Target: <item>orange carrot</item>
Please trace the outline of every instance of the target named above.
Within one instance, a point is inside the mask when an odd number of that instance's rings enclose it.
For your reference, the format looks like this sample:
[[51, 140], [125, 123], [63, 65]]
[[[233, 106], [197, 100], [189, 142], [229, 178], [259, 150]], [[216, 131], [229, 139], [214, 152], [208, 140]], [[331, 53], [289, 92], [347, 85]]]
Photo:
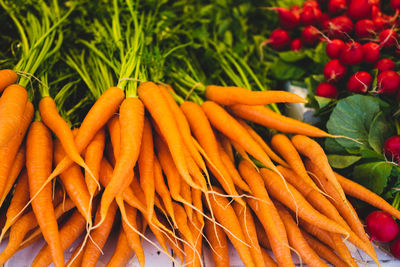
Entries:
[[[85, 243], [84, 242], [84, 238], [78, 246], [77, 246], [74, 251], [70, 258], [66, 264], [66, 266], [73, 267], [78, 267], [82, 266], [83, 255]], [[83, 245], [83, 249], [82, 247]]]
[[231, 143], [228, 138], [227, 138], [221, 134], [219, 134], [217, 138], [221, 146], [226, 153], [228, 155], [232, 162], [234, 162], [234, 155]]
[[254, 262], [256, 266], [265, 266], [264, 259], [260, 247], [257, 237], [257, 234], [252, 214], [251, 213], [249, 207], [244, 207], [240, 205], [236, 202], [234, 202], [233, 207], [241, 225], [241, 227], [246, 239], [246, 242], [251, 245], [250, 251]]
[[109, 207], [116, 195], [124, 191], [124, 184], [130, 185], [130, 181], [126, 178], [130, 176], [129, 174], [135, 165], [139, 155], [140, 149], [140, 145], [142, 138], [144, 119], [144, 108], [142, 103], [137, 97], [130, 97], [125, 99], [121, 105], [119, 112], [120, 114], [119, 118], [121, 133], [120, 153], [118, 158], [116, 158], [116, 163], [114, 168], [112, 177], [109, 183], [106, 187], [102, 195], [101, 202], [101, 211], [100, 211], [102, 218], [105, 218]]
[[202, 192], [201, 190], [192, 188], [191, 190], [192, 196], [193, 205], [199, 210], [200, 210], [200, 212], [196, 212], [197, 218], [200, 224], [203, 225], [204, 225], [204, 218], [202, 214], [203, 213], [202, 198]]
[[331, 233], [330, 232], [330, 236], [331, 236], [336, 248], [337, 253], [338, 253], [345, 262], [350, 266], [358, 266], [355, 261], [350, 252], [348, 248], [344, 243], [342, 240], [342, 239], [339, 234]]
[[267, 267], [278, 267], [278, 265], [276, 263], [269, 254], [264, 248], [261, 248], [261, 251], [264, 259], [265, 265]]
[[202, 263], [201, 264], [202, 248], [202, 230], [204, 225], [201, 224], [197, 218], [198, 217], [193, 217], [193, 221], [189, 223], [189, 227], [192, 232], [194, 238], [195, 244], [194, 242], [194, 247], [192, 247], [185, 243], [184, 245], [185, 253], [186, 251], [186, 256], [185, 260], [187, 265], [189, 266], [196, 267], [201, 267]]
[[31, 125], [28, 133], [26, 147], [26, 166], [28, 175], [30, 195], [33, 199], [31, 204], [39, 225], [42, 231], [44, 238], [49, 246], [49, 250], [51, 251], [51, 256], [56, 266], [64, 266], [64, 258], [62, 245], [52, 202], [52, 189], [50, 184], [46, 185], [42, 191], [38, 194], [36, 198], [33, 198], [51, 173], [53, 153], [53, 144], [51, 134], [45, 125], [39, 121], [35, 121]]
[[181, 195], [184, 200], [185, 200], [184, 207], [189, 220], [190, 221], [194, 220], [193, 219], [193, 214], [192, 203], [193, 205], [192, 199], [192, 195], [191, 188], [182, 178], [181, 180]]
[[109, 267], [116, 267], [125, 266], [128, 262], [132, 256], [133, 252], [133, 250], [129, 245], [128, 239], [122, 227], [121, 227], [118, 238], [117, 244], [113, 254], [106, 266]]
[[144, 121], [143, 134], [141, 144], [141, 148], [138, 160], [139, 174], [140, 181], [140, 185], [145, 195], [147, 211], [151, 219], [154, 208], [155, 181], [154, 176], [154, 154], [153, 137], [152, 133], [151, 124], [146, 117]]
[[[231, 205], [229, 205], [229, 202], [226, 198], [219, 195], [215, 195], [210, 198], [211, 207], [213, 211], [218, 222], [226, 228], [224, 230], [233, 245], [236, 249], [240, 257], [245, 265], [249, 267], [252, 266], [256, 266], [252, 258], [250, 250], [248, 246], [245, 241], [246, 239], [240, 225], [240, 223]], [[222, 194], [223, 192], [222, 190], [216, 187], [212, 187], [212, 190]]]
[[373, 206], [379, 209], [383, 210], [387, 212], [398, 219], [400, 219], [400, 212], [378, 195], [364, 187], [344, 177], [337, 173], [334, 173], [336, 177], [341, 185], [345, 193], [348, 195], [361, 200], [368, 203]]
[[181, 234], [191, 246], [192, 245], [194, 244], [194, 240], [193, 235], [188, 225], [187, 216], [183, 207], [180, 205], [174, 202], [173, 204], [174, 208], [174, 213], [175, 215], [178, 228], [178, 229]]
[[0, 93], [8, 86], [17, 82], [18, 77], [17, 73], [13, 70], [9, 69], [4, 69], [0, 70]]
[[301, 257], [305, 262], [307, 264], [311, 266], [329, 266], [325, 263], [324, 263], [314, 250], [309, 246], [307, 242], [302, 235], [300, 230], [290, 214], [280, 203], [274, 202], [275, 205], [278, 211], [281, 218], [285, 225], [286, 231], [288, 235], [289, 242], [299, 253]]
[[313, 208], [305, 199], [293, 186], [289, 184], [285, 185], [280, 177], [276, 175], [276, 173], [267, 169], [263, 168], [260, 171], [267, 189], [271, 196], [283, 203], [287, 207], [293, 211], [298, 212], [298, 216], [311, 223], [316, 225], [321, 228], [331, 232], [339, 233], [345, 235], [349, 234], [342, 226], [328, 218]]
[[89, 172], [85, 170], [85, 180], [89, 193], [92, 198], [95, 194], [97, 189], [97, 184], [99, 180], [99, 175], [101, 162], [103, 155], [105, 144], [105, 132], [102, 127], [96, 134], [91, 141], [87, 147], [85, 151], [84, 156], [86, 163], [88, 167], [91, 171], [93, 175], [92, 178]]
[[[166, 241], [170, 247], [178, 257], [180, 260], [182, 264], [184, 261], [183, 247], [181, 241], [177, 239], [177, 237], [172, 235], [170, 232], [165, 232], [166, 240]], [[163, 216], [160, 216], [159, 220], [164, 226], [166, 229], [168, 224], [166, 220]], [[176, 236], [179, 233], [175, 233]]]
[[302, 228], [310, 234], [314, 236], [320, 240], [322, 242], [327, 245], [331, 248], [335, 250], [336, 248], [335, 242], [334, 241], [328, 231], [326, 231], [322, 229], [317, 226], [300, 219], [300, 224]]
[[20, 125], [18, 133], [3, 147], [0, 147], [0, 195], [3, 195], [8, 178], [14, 161], [19, 148], [22, 142], [26, 132], [32, 120], [33, 115], [34, 111], [34, 107], [29, 100], [26, 104], [24, 113], [23, 118]]
[[28, 94], [25, 88], [21, 86], [16, 84], [12, 84], [7, 87], [4, 91], [0, 99], [0, 148], [4, 147], [13, 137], [17, 134], [24, 116], [24, 112], [28, 98]]
[[243, 88], [231, 86], [225, 86], [207, 85], [205, 94], [206, 98], [219, 104], [224, 105], [242, 104], [251, 105], [265, 105], [275, 103], [306, 103], [307, 101], [303, 98], [295, 94], [289, 92], [276, 90], [272, 91], [253, 91]]
[[228, 244], [226, 235], [221, 227], [214, 225], [211, 221], [207, 220], [205, 222], [205, 234], [207, 238], [210, 243], [213, 260], [216, 267], [230, 267], [229, 260]]
[[276, 113], [270, 109], [264, 106], [253, 106], [237, 104], [228, 107], [228, 110], [237, 116], [246, 120], [251, 121], [269, 128], [278, 130], [279, 131], [289, 133], [301, 134], [313, 137], [330, 137], [331, 135], [320, 129], [316, 127], [289, 117], [284, 116]]

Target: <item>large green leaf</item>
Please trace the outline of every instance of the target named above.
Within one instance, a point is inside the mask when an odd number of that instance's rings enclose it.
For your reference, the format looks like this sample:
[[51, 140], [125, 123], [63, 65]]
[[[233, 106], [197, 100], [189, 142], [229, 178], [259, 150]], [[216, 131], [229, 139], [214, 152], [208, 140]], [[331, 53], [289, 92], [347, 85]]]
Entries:
[[305, 58], [305, 54], [299, 51], [283, 51], [285, 52], [281, 52], [278, 54], [281, 59], [287, 62], [296, 62]]
[[383, 114], [383, 112], [379, 112], [375, 117], [371, 124], [368, 140], [371, 147], [378, 153], [383, 153], [383, 145], [386, 139], [393, 135], [394, 135], [394, 129], [391, 124], [388, 123]]
[[274, 77], [279, 80], [296, 80], [301, 78], [306, 72], [304, 68], [297, 66], [294, 64], [288, 63], [278, 59], [274, 61], [270, 68], [271, 68], [271, 72]]
[[355, 181], [376, 193], [377, 194], [381, 194], [386, 186], [392, 170], [393, 164], [383, 161], [376, 161], [378, 162], [363, 163], [365, 164], [358, 165], [354, 168], [353, 175]]
[[347, 167], [353, 164], [362, 158], [360, 157], [362, 156], [344, 155], [337, 155], [333, 154], [327, 156], [330, 164], [333, 168], [342, 169]]

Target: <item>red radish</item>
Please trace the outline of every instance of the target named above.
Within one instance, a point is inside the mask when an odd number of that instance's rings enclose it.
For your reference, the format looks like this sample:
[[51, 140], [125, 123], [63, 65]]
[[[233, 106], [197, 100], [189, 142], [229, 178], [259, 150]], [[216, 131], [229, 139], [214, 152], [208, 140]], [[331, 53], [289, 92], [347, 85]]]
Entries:
[[375, 30], [377, 30], [379, 31], [384, 29], [389, 26], [390, 21], [384, 16], [377, 16], [373, 18], [373, 19]]
[[304, 7], [300, 15], [300, 21], [301, 21], [303, 25], [316, 25], [320, 24], [321, 20], [321, 15], [322, 13], [320, 9], [315, 7], [307, 6], [305, 7]]
[[398, 238], [394, 241], [393, 242], [390, 247], [391, 248], [391, 252], [396, 258], [400, 259], [400, 238]]
[[342, 65], [338, 59], [333, 59], [326, 63], [326, 64], [323, 70], [324, 75], [326, 79], [330, 82], [336, 82], [342, 79], [346, 73], [347, 72], [347, 68], [343, 65]]
[[397, 161], [395, 162], [400, 163], [400, 135], [396, 135], [398, 136], [393, 136], [386, 139], [384, 145], [384, 152], [387, 157], [392, 161]]
[[377, 5], [373, 5], [371, 9], [371, 17], [372, 19], [376, 17], [382, 16], [383, 13], [381, 11], [379, 6]]
[[380, 4], [380, 0], [369, 0], [369, 3], [373, 6], [378, 6], [379, 8]]
[[279, 21], [282, 28], [287, 29], [289, 30], [294, 29], [298, 26], [300, 21], [300, 17], [299, 14], [295, 13], [288, 9], [280, 7], [273, 7], [272, 9], [277, 11], [278, 13]]
[[393, 240], [397, 235], [399, 231], [399, 228], [396, 222], [391, 215], [383, 211], [374, 211], [367, 216], [366, 220], [367, 230], [370, 234], [371, 240], [376, 240], [382, 242], [389, 242]]
[[303, 3], [303, 7], [309, 7], [320, 8], [319, 3], [316, 1], [312, 0], [308, 0]]
[[328, 4], [328, 12], [331, 14], [336, 14], [345, 11], [347, 7], [347, 1], [345, 0], [330, 0]]
[[294, 51], [298, 51], [302, 48], [302, 44], [301, 39], [297, 38], [298, 39], [294, 39], [291, 43], [291, 50]]
[[396, 46], [397, 42], [397, 34], [394, 30], [390, 29], [385, 29], [379, 34], [379, 38], [380, 46], [383, 47], [388, 48]]
[[345, 46], [345, 44], [342, 40], [338, 39], [334, 39], [330, 41], [328, 41], [328, 43], [326, 46], [326, 52], [327, 54], [331, 59], [338, 58], [340, 57], [341, 53]]
[[369, 0], [351, 0], [351, 1], [348, 7], [348, 16], [353, 19], [356, 20], [367, 18], [369, 18], [371, 16], [372, 6], [369, 2]]
[[362, 19], [364, 20], [359, 20], [355, 25], [355, 32], [358, 38], [359, 37], [370, 37], [375, 35], [376, 34], [375, 29], [375, 25], [373, 21], [369, 19]]
[[313, 45], [319, 40], [320, 34], [319, 30], [313, 26], [310, 25], [310, 26], [305, 27], [303, 31], [302, 30], [301, 39], [303, 44], [308, 45]]
[[327, 28], [324, 28], [328, 31], [328, 35], [333, 37], [336, 38], [342, 38], [351, 33], [353, 29], [354, 25], [351, 19], [346, 16], [337, 16], [339, 17], [332, 18], [327, 25]]
[[320, 21], [321, 19], [321, 24], [324, 29], [324, 25], [328, 25], [326, 24], [329, 23], [330, 19], [330, 15], [329, 17], [328, 13], [323, 13], [322, 12], [321, 17]]
[[400, 75], [396, 72], [392, 70], [388, 70], [380, 73], [377, 78], [378, 89], [377, 93], [382, 93], [387, 95], [391, 95], [396, 93], [400, 87]]
[[374, 63], [378, 61], [380, 57], [380, 46], [376, 43], [370, 42], [363, 44], [364, 60], [365, 62], [369, 64], [370, 64]]
[[367, 72], [363, 71], [360, 71], [351, 76], [347, 83], [347, 87], [349, 91], [356, 93], [365, 93], [371, 85], [373, 79], [371, 75]]
[[375, 66], [376, 70], [377, 68], [379, 73], [382, 72], [389, 70], [394, 70], [395, 68], [395, 64], [392, 60], [387, 58], [382, 58], [384, 59], [379, 60]]
[[270, 44], [272, 48], [279, 51], [282, 50], [286, 49], [289, 46], [290, 42], [290, 37], [287, 31], [283, 30], [284, 29], [277, 28], [271, 33], [270, 38], [263, 42], [262, 45]]
[[391, 0], [390, 3], [391, 8], [395, 10], [396, 10], [400, 9], [400, 0]]
[[332, 98], [332, 99], [337, 98], [338, 94], [338, 92], [337, 88], [333, 85], [329, 83], [325, 82], [323, 82], [319, 84], [316, 89], [316, 95], [321, 97]]
[[363, 60], [364, 59], [364, 55], [363, 48], [361, 44], [357, 42], [348, 42], [350, 43], [346, 43], [345, 47], [342, 52], [340, 59], [343, 64], [350, 65], [356, 65], [360, 64]]

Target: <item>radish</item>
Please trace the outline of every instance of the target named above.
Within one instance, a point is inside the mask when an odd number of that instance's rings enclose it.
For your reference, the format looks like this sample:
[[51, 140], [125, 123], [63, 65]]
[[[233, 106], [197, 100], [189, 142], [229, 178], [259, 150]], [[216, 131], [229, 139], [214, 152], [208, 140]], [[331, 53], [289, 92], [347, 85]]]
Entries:
[[379, 60], [375, 66], [379, 73], [382, 72], [389, 70], [394, 70], [395, 68], [395, 64], [392, 60], [387, 58], [382, 58], [384, 59]]
[[397, 34], [394, 30], [390, 29], [384, 29], [379, 35], [379, 39], [380, 45], [381, 47], [390, 48], [396, 46], [397, 42]]
[[310, 25], [310, 26], [305, 27], [302, 32], [301, 37], [302, 43], [306, 45], [313, 45], [319, 40], [320, 34], [319, 30], [313, 26]]
[[353, 19], [356, 20], [367, 18], [369, 18], [371, 16], [372, 6], [369, 2], [369, 0], [351, 0], [351, 1], [348, 7], [348, 16]]
[[330, 41], [329, 41], [327, 45], [326, 46], [326, 52], [329, 58], [330, 57], [331, 59], [338, 58], [339, 58], [345, 46], [345, 44], [342, 40], [338, 39], [334, 39]]
[[298, 39], [295, 39], [292, 41], [290, 47], [291, 45], [291, 50], [294, 51], [298, 51], [302, 48], [302, 44], [301, 39], [297, 38]]
[[395, 10], [396, 10], [400, 9], [400, 0], [391, 0], [390, 3], [391, 8]]
[[[321, 16], [320, 20], [321, 22], [322, 28], [325, 28], [327, 27], [327, 23], [329, 23], [330, 19], [330, 17], [328, 13], [322, 13]], [[325, 24], [325, 27], [324, 26]]]
[[355, 32], [358, 38], [359, 37], [370, 37], [375, 35], [376, 34], [375, 29], [375, 25], [373, 21], [369, 19], [362, 19], [364, 20], [359, 20], [355, 25]]
[[378, 89], [377, 93], [382, 93], [388, 95], [392, 95], [396, 93], [400, 87], [400, 75], [396, 72], [392, 70], [388, 70], [380, 73], [377, 78]]
[[376, 240], [382, 242], [389, 242], [393, 240], [397, 235], [399, 231], [399, 227], [391, 215], [383, 211], [374, 211], [367, 216], [366, 220], [367, 230], [370, 234], [371, 240]]
[[373, 18], [373, 19], [375, 30], [379, 31], [384, 29], [389, 26], [390, 22], [389, 18], [387, 16], [381, 15]]
[[350, 65], [356, 65], [360, 64], [363, 60], [364, 59], [364, 55], [363, 48], [361, 44], [357, 42], [348, 42], [350, 43], [346, 43], [345, 47], [342, 52], [341, 55], [340, 59], [343, 64]]
[[326, 64], [323, 70], [324, 75], [326, 79], [330, 82], [336, 82], [342, 79], [346, 73], [347, 72], [347, 68], [343, 65], [342, 65], [338, 59], [333, 59], [326, 63]]
[[400, 259], [400, 238], [398, 238], [394, 241], [393, 242], [390, 247], [391, 251], [391, 252], [396, 258]]
[[321, 97], [332, 98], [332, 99], [337, 98], [338, 94], [338, 92], [337, 88], [333, 85], [329, 83], [325, 82], [323, 82], [319, 84], [316, 89], [316, 95]]
[[282, 50], [286, 49], [289, 46], [290, 42], [290, 37], [287, 31], [283, 30], [284, 29], [277, 28], [271, 33], [270, 38], [263, 42], [262, 45], [270, 44], [272, 48], [279, 51]]
[[339, 17], [332, 18], [327, 25], [327, 28], [324, 29], [327, 30], [329, 36], [336, 38], [342, 38], [351, 33], [353, 29], [354, 25], [351, 19], [346, 16], [337, 16]]
[[389, 157], [389, 160], [396, 161], [398, 164], [400, 161], [400, 135], [395, 135], [397, 136], [393, 136], [386, 139], [384, 145], [384, 152], [387, 157]]
[[290, 10], [285, 8], [279, 7], [273, 7], [272, 9], [277, 11], [278, 13], [279, 22], [282, 28], [287, 29], [289, 30], [294, 29], [298, 26], [300, 21], [300, 17], [298, 13], [293, 12]]
[[320, 9], [315, 7], [309, 6], [305, 6], [307, 7], [304, 7], [300, 15], [300, 21], [301, 21], [303, 25], [316, 25], [320, 24], [321, 20], [321, 15], [322, 13]]
[[319, 3], [316, 1], [312, 0], [308, 0], [303, 3], [303, 7], [309, 7], [320, 8]]
[[380, 57], [380, 46], [376, 43], [370, 42], [363, 44], [364, 60], [365, 62], [369, 64], [370, 64], [374, 63], [378, 61]]
[[369, 73], [364, 71], [360, 71], [351, 76], [347, 83], [347, 87], [349, 91], [356, 93], [363, 93], [367, 92], [368, 88], [371, 86], [373, 78], [372, 77]]
[[328, 4], [328, 12], [331, 14], [336, 14], [345, 11], [347, 7], [347, 3], [346, 0], [330, 0]]
[[369, 3], [373, 6], [378, 6], [379, 8], [380, 4], [380, 0], [369, 0]]

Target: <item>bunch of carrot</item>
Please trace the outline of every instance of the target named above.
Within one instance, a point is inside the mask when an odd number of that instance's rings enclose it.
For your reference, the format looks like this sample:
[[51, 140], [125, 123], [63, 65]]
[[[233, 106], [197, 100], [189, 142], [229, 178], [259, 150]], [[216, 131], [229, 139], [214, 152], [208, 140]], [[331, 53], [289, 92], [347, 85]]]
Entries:
[[[207, 100], [200, 104], [190, 101], [175, 101], [178, 97], [170, 85], [143, 81], [137, 89], [137, 95], [126, 93], [119, 87], [111, 87], [104, 92], [90, 109], [79, 128], [72, 130], [58, 113], [56, 106], [50, 97], [43, 97], [38, 106], [37, 115], [33, 123], [34, 106], [19, 95], [15, 71], [1, 70], [0, 77], [2, 94], [0, 99], [1, 165], [0, 195], [2, 200], [10, 199], [10, 204], [1, 206], [2, 237], [8, 237], [8, 244], [0, 254], [0, 266], [16, 253], [43, 236], [47, 243], [32, 262], [32, 266], [65, 265], [64, 252], [75, 241], [85, 235], [66, 265], [73, 266], [95, 266], [110, 235], [119, 227], [118, 241], [108, 266], [124, 266], [134, 253], [141, 265], [146, 265], [141, 242], [151, 242], [169, 256], [172, 261], [178, 261], [168, 252], [170, 246], [181, 262], [191, 266], [201, 266], [202, 246], [210, 245], [216, 266], [229, 266], [228, 238], [246, 266], [293, 266], [292, 250], [309, 266], [327, 266], [326, 261], [336, 266], [358, 266], [342, 239], [346, 239], [364, 251], [379, 265], [377, 257], [360, 220], [346, 195], [360, 199], [399, 218], [400, 213], [378, 196], [365, 188], [333, 172], [322, 148], [311, 137], [335, 137], [315, 127], [276, 113], [265, 105], [274, 103], [305, 102], [301, 97], [284, 91], [250, 91], [239, 87], [207, 86], [205, 95]], [[253, 122], [281, 132], [267, 141], [256, 132], [248, 122]], [[145, 234], [147, 227], [155, 236], [159, 244], [152, 242]]]

